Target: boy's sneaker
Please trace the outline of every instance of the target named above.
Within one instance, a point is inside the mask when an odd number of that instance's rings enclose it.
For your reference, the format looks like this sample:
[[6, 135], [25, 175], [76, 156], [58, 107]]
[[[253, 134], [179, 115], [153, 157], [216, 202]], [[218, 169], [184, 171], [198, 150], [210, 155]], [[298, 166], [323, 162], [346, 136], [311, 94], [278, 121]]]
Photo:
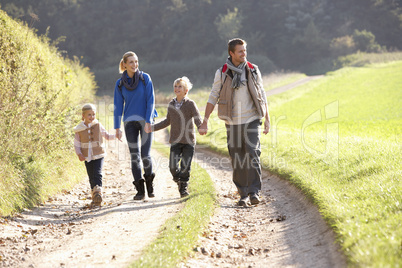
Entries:
[[248, 207], [248, 205], [249, 197], [247, 196], [245, 197], [241, 197], [241, 198], [238, 202], [238, 206], [247, 207]]
[[250, 193], [250, 201], [252, 205], [256, 205], [260, 203], [260, 201], [259, 197], [256, 193], [252, 193], [251, 195]]
[[97, 185], [97, 186], [94, 187], [92, 191], [92, 205], [95, 206], [101, 206], [102, 200], [102, 196], [101, 187]]

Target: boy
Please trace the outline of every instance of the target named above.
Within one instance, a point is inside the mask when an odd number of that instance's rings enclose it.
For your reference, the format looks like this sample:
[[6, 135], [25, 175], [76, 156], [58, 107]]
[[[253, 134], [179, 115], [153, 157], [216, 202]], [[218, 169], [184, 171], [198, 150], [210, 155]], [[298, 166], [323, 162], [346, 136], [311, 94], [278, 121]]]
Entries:
[[155, 131], [165, 128], [171, 124], [171, 128], [169, 142], [171, 145], [170, 151], [169, 168], [174, 180], [178, 185], [179, 191], [181, 198], [188, 196], [188, 184], [190, 176], [191, 164], [192, 158], [194, 154], [194, 149], [196, 140], [194, 132], [194, 122], [198, 129], [202, 122], [199, 111], [194, 101], [193, 101], [187, 97], [188, 91], [192, 88], [192, 84], [187, 77], [184, 76], [175, 80], [173, 84], [174, 90], [176, 97], [169, 103], [167, 113], [166, 119], [156, 124], [151, 129]]

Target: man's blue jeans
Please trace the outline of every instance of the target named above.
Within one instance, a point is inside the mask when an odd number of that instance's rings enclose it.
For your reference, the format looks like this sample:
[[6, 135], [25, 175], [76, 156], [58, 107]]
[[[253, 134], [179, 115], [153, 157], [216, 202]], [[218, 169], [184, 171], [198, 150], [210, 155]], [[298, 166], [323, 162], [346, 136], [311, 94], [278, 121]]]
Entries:
[[[124, 124], [125, 129], [125, 133], [131, 157], [131, 165], [134, 181], [138, 181], [143, 179], [141, 172], [143, 166], [145, 176], [150, 176], [153, 172], [152, 162], [150, 154], [151, 147], [153, 134], [152, 133], [146, 133], [144, 130], [145, 125], [145, 121], [129, 121]], [[141, 139], [139, 142], [139, 138]]]

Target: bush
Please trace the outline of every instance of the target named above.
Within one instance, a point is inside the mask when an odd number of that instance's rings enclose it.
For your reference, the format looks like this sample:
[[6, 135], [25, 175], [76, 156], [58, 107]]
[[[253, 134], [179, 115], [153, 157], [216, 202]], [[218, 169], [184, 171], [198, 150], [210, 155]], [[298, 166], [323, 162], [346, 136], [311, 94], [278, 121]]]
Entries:
[[337, 57], [347, 55], [352, 53], [356, 51], [356, 46], [352, 37], [348, 35], [349, 36], [344, 36], [336, 38], [333, 39], [330, 44], [330, 51], [332, 55], [332, 56]]
[[[55, 161], [61, 154], [64, 160], [70, 159], [73, 154], [72, 143], [72, 127], [77, 121], [70, 116], [79, 103], [93, 98], [96, 86], [93, 75], [76, 60], [67, 60], [62, 58], [55, 47], [50, 46], [47, 37], [38, 38], [33, 30], [24, 25], [9, 18], [4, 12], [0, 11], [0, 66], [0, 100], [0, 157], [3, 163], [0, 168], [0, 214], [8, 214], [14, 210], [37, 203], [45, 197], [43, 184], [48, 183], [56, 188], [60, 177], [64, 180], [69, 181], [75, 179], [68, 173], [77, 166], [73, 164], [68, 164], [64, 161]], [[83, 176], [82, 172], [78, 172], [76, 176]], [[62, 170], [56, 174], [54, 170]]]
[[374, 34], [368, 31], [364, 30], [363, 31], [355, 30], [353, 34], [353, 39], [357, 49], [358, 50], [362, 52], [372, 52], [376, 53], [380, 52], [385, 51], [385, 48], [383, 48], [377, 43], [376, 43]]

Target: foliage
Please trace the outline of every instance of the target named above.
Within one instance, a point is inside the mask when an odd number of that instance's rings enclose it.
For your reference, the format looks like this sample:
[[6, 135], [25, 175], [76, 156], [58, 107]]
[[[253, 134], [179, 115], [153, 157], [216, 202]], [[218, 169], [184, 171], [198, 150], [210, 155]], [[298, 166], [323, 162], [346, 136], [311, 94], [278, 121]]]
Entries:
[[353, 37], [349, 35], [348, 35], [340, 37], [336, 38], [335, 38], [331, 41], [330, 45], [330, 49], [331, 53], [334, 57], [344, 56], [356, 52], [356, 46]]
[[361, 31], [355, 30], [353, 34], [353, 39], [355, 43], [358, 50], [364, 52], [381, 52], [381, 50], [382, 50], [380, 45], [376, 43], [375, 38], [375, 37], [372, 33], [365, 30]]
[[220, 37], [225, 41], [229, 40], [235, 36], [238, 36], [241, 28], [242, 26], [242, 17], [238, 9], [239, 8], [234, 8], [234, 11], [232, 12], [228, 9], [227, 14], [223, 15], [220, 14], [215, 20], [215, 25], [217, 29], [217, 31]]
[[346, 56], [338, 57], [333, 63], [336, 69], [349, 66], [352, 67], [361, 67], [369, 64], [380, 63], [386, 63], [394, 61], [398, 61], [402, 60], [402, 52], [384, 53], [362, 53], [358, 53], [352, 54]]
[[81, 102], [93, 97], [95, 86], [93, 75], [76, 60], [63, 59], [55, 47], [49, 46], [49, 39], [44, 36], [38, 38], [33, 30], [9, 18], [4, 12], [0, 10], [0, 55], [0, 113], [0, 156], [2, 160], [0, 166], [0, 214], [6, 215], [17, 209], [35, 204], [43, 200], [50, 191], [54, 191], [53, 187], [65, 187], [72, 181], [80, 179], [83, 169], [78, 167], [78, 172], [74, 175], [76, 165], [70, 163], [73, 159], [72, 140], [72, 125], [76, 122], [76, 118], [71, 118], [77, 105]]
[[[264, 74], [275, 70], [274, 68], [312, 73], [325, 72], [331, 69], [333, 57], [346, 55], [353, 44], [345, 37], [354, 35], [356, 31], [363, 33], [363, 37], [369, 37], [366, 33], [371, 33], [375, 38], [375, 44], [368, 40], [364, 41], [362, 52], [370, 52], [388, 50], [397, 50], [402, 48], [402, 10], [401, 1], [389, 0], [288, 0], [284, 1], [268, 0], [264, 1], [252, 0], [247, 1], [235, 0], [162, 0], [158, 1], [122, 0], [113, 1], [101, 0], [37, 0], [34, 5], [30, 0], [0, 0], [1, 8], [15, 18], [21, 19], [36, 27], [41, 34], [48, 32], [51, 39], [56, 40], [60, 37], [66, 37], [65, 41], [58, 44], [61, 50], [67, 51], [70, 58], [76, 56], [95, 73], [101, 92], [111, 94], [115, 81], [118, 77], [117, 66], [124, 51], [133, 50], [139, 55], [141, 69], [151, 74], [158, 89], [165, 89], [176, 77], [175, 70], [180, 76], [188, 72], [196, 87], [211, 85], [213, 73], [223, 62], [227, 55], [227, 40], [236, 36], [246, 39], [248, 44], [249, 57], [255, 56], [254, 63], [261, 65], [260, 58], [273, 64], [261, 69]], [[344, 40], [338, 40], [336, 47], [332, 41], [344, 37]], [[32, 20], [34, 13], [40, 20]], [[215, 60], [205, 62], [204, 57]]]
[[[360, 267], [400, 267], [402, 263], [400, 252], [402, 237], [400, 232], [402, 219], [402, 198], [400, 136], [402, 132], [401, 95], [402, 80], [399, 74], [402, 70], [402, 60], [388, 63], [380, 63], [359, 68], [349, 67], [330, 73], [322, 79], [316, 80], [292, 90], [269, 98], [271, 125], [270, 135], [262, 137], [262, 166], [290, 181], [305, 192], [318, 206], [322, 215], [333, 228], [338, 237], [338, 241], [351, 264]], [[197, 137], [198, 143], [226, 153], [226, 133], [224, 125], [214, 114], [209, 121], [209, 135]], [[387, 56], [384, 61], [389, 61]]]

